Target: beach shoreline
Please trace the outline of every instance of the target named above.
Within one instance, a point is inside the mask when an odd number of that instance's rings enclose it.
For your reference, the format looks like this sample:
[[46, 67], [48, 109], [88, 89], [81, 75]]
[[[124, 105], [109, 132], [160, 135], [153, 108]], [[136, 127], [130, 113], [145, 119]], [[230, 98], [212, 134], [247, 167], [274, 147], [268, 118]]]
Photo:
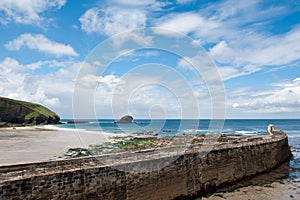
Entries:
[[34, 162], [51, 160], [62, 159], [64, 155], [69, 148], [79, 147], [86, 148], [92, 144], [100, 144], [109, 141], [109, 136], [105, 134], [94, 133], [90, 131], [72, 130], [60, 130], [50, 129], [46, 127], [41, 127], [31, 126], [28, 127], [0, 128], [0, 152], [2, 152], [0, 159], [0, 165], [17, 164], [30, 162]]

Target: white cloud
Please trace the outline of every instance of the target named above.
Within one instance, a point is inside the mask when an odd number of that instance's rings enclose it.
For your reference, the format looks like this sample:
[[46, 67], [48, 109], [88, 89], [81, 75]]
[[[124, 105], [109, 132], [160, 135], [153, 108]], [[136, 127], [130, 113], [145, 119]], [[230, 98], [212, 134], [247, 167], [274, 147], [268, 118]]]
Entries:
[[141, 51], [136, 50], [134, 51], [124, 50], [126, 51], [120, 51], [119, 54], [117, 54], [118, 59], [114, 61], [117, 62], [135, 62], [140, 61], [146, 58], [150, 58], [159, 56], [160, 55], [159, 51], [155, 51], [155, 50], [152, 51], [148, 49], [147, 50]]
[[[115, 117], [119, 117], [129, 112], [135, 116], [141, 118], [149, 118], [151, 114], [151, 110], [153, 106], [158, 106], [166, 112], [160, 112], [155, 114], [155, 117], [162, 118], [166, 117], [169, 118], [179, 117], [182, 116], [182, 109], [186, 108], [190, 109], [192, 104], [190, 99], [194, 97], [190, 95], [189, 89], [182, 85], [183, 81], [179, 81], [181, 84], [176, 83], [177, 79], [165, 81], [163, 76], [156, 75], [152, 75], [148, 76], [137, 73], [130, 73], [119, 78], [117, 83], [112, 91], [111, 96], [111, 109], [114, 113]], [[195, 111], [194, 107], [193, 110], [186, 111], [185, 115], [194, 116]], [[187, 94], [187, 96], [183, 95]]]
[[[42, 104], [50, 108], [55, 111], [63, 117], [68, 118], [72, 118], [72, 100], [75, 83], [76, 78], [79, 70], [84, 63], [66, 61], [68, 62], [61, 62], [53, 60], [43, 61], [24, 65], [12, 58], [6, 58], [0, 62], [0, 96], [1, 96], [34, 102]], [[43, 68], [51, 67], [52, 69], [42, 74], [36, 75], [32, 66]], [[106, 81], [109, 87], [112, 81], [109, 78], [103, 77], [102, 83]], [[106, 91], [98, 90], [103, 94], [101, 100], [108, 98]], [[85, 104], [85, 98], [81, 103]], [[97, 105], [102, 106], [101, 102]], [[93, 86], [96, 86], [96, 80]], [[105, 106], [109, 104], [104, 104]]]
[[26, 47], [33, 50], [37, 50], [41, 52], [47, 53], [55, 55], [59, 57], [64, 55], [71, 56], [78, 56], [78, 53], [69, 45], [64, 44], [55, 42], [50, 40], [43, 35], [39, 34], [34, 34], [26, 33], [21, 35], [17, 38], [5, 44], [5, 47], [10, 50], [19, 50], [23, 47]]
[[[211, 3], [206, 7], [202, 8], [198, 11], [178, 13], [174, 13], [164, 16], [153, 22], [154, 25], [162, 28], [180, 32], [194, 38], [198, 43], [208, 47], [209, 54], [219, 67], [220, 72], [223, 80], [226, 80], [256, 72], [266, 67], [278, 67], [300, 61], [300, 48], [298, 44], [300, 32], [300, 28], [296, 26], [292, 28], [289, 32], [273, 35], [268, 32], [269, 24], [275, 18], [279, 16], [284, 16], [294, 10], [290, 6], [274, 5], [267, 7], [262, 5], [262, 1], [243, 1], [225, 0], [220, 2]], [[167, 32], [161, 32], [164, 34], [171, 34]], [[183, 62], [178, 65], [184, 66]]]
[[0, 21], [2, 24], [6, 24], [12, 21], [12, 22], [26, 24], [33, 24], [40, 25], [40, 22], [44, 20], [44, 19], [41, 15], [41, 14], [49, 9], [59, 9], [66, 4], [66, 0], [1, 0], [0, 3]]
[[[80, 83], [77, 89], [86, 89], [88, 93], [93, 94], [91, 98], [95, 98], [95, 105], [92, 105], [99, 118], [118, 117], [126, 113], [128, 109], [132, 113], [138, 117], [148, 117], [152, 113], [156, 117], [176, 117], [180, 116], [191, 117], [196, 117], [196, 112], [194, 98], [202, 97], [201, 103], [205, 104], [210, 97], [204, 96], [203, 92], [198, 89], [193, 90], [183, 78], [174, 70], [167, 68], [163, 71], [157, 68], [157, 73], [148, 76], [148, 70], [153, 71], [149, 67], [145, 67], [139, 71], [128, 73], [121, 77], [114, 75], [97, 75], [91, 64], [75, 62], [74, 63], [66, 62], [59, 62], [54, 60], [37, 62], [26, 65], [21, 64], [16, 60], [12, 58], [5, 58], [0, 64], [0, 95], [2, 96], [39, 103], [44, 105], [57, 112], [64, 118], [68, 118], [72, 117], [73, 106], [72, 101], [74, 88], [76, 81]], [[34, 70], [43, 67], [57, 67], [52, 71], [43, 74], [35, 75]], [[78, 106], [85, 109], [86, 104], [90, 102], [85, 95], [81, 95]], [[83, 65], [86, 69], [80, 79], [76, 80], [78, 73]], [[165, 112], [155, 109], [153, 111], [153, 106], [162, 108]], [[204, 110], [210, 106], [205, 106], [201, 111], [202, 117], [204, 114]], [[165, 77], [160, 75], [165, 73]], [[113, 115], [113, 110], [117, 116]], [[88, 115], [89, 118], [94, 115]], [[184, 116], [181, 112], [185, 112]]]
[[[76, 101], [76, 112], [77, 116], [92, 118], [95, 112], [98, 118], [108, 117], [113, 118], [118, 118], [129, 112], [133, 114], [134, 116], [144, 118], [149, 117], [148, 113], [152, 106], [159, 105], [168, 111], [168, 116], [180, 116], [180, 108], [172, 104], [178, 104], [177, 99], [174, 95], [162, 87], [159, 87], [159, 83], [163, 84], [166, 82], [174, 87], [174, 82], [165, 81], [158, 75], [150, 76], [150, 77], [140, 73], [140, 71], [126, 74], [120, 77], [115, 75], [100, 76], [95, 74], [89, 68], [92, 66], [85, 65], [86, 70], [84, 71], [89, 73], [82, 73], [77, 81], [80, 83], [77, 89], [79, 93], [78, 98]], [[91, 108], [87, 105], [87, 102], [92, 103], [87, 100], [87, 95], [95, 99], [95, 106]], [[154, 85], [158, 83], [158, 88]]]
[[233, 55], [234, 53], [232, 49], [228, 47], [228, 45], [226, 41], [221, 41], [218, 43], [213, 47], [209, 49], [210, 56], [211, 55], [214, 59], [216, 61], [222, 63], [231, 63], [233, 60]]
[[181, 69], [193, 71], [192, 75], [193, 73], [198, 79], [198, 73], [200, 73], [203, 79], [208, 82], [213, 81], [220, 81], [222, 76], [217, 69], [217, 67], [211, 60], [209, 56], [205, 52], [201, 50], [195, 56], [191, 57], [186, 56], [179, 60], [178, 64], [177, 65], [179, 69]]
[[1, 69], [2, 75], [6, 75], [4, 74], [9, 73], [16, 72], [16, 73], [28, 71], [26, 72], [32, 72], [40, 68], [44, 67], [55, 68], [59, 68], [64, 67], [70, 64], [70, 62], [61, 62], [54, 60], [50, 60], [40, 61], [33, 63], [25, 65], [20, 64], [18, 61], [13, 58], [9, 57], [6, 57], [1, 63]]
[[172, 5], [172, 3], [167, 1], [155, 0], [145, 0], [141, 1], [123, 0], [106, 0], [107, 6], [108, 7], [117, 7], [125, 9], [136, 9], [145, 13], [148, 15], [151, 15], [151, 13], [156, 12], [162, 11], [166, 11], [165, 7], [171, 5]]
[[246, 62], [251, 62], [255, 64], [262, 65], [282, 65], [291, 63], [300, 59], [300, 47], [297, 42], [300, 41], [300, 26], [299, 26], [292, 29], [291, 31], [281, 35], [261, 38], [263, 39], [257, 41], [257, 45], [259, 49], [256, 51], [245, 51], [249, 55], [245, 59]]
[[125, 31], [145, 28], [147, 24], [148, 18], [149, 16], [151, 20], [151, 14], [154, 12], [162, 11], [162, 8], [166, 6], [172, 4], [168, 2], [163, 2], [156, 0], [145, 0], [141, 1], [123, 0], [107, 0], [102, 4], [97, 7], [94, 7], [86, 11], [79, 19], [81, 26], [82, 30], [88, 33], [98, 33], [103, 34], [108, 36]]
[[193, 2], [195, 0], [177, 0], [176, 2], [179, 4], [184, 4]]
[[211, 32], [212, 30], [216, 29], [219, 25], [218, 21], [214, 20], [209, 20], [196, 13], [192, 12], [186, 12], [188, 13], [183, 13], [171, 14], [163, 17], [159, 19], [155, 22], [155, 24], [158, 28], [170, 30], [177, 32], [183, 33], [184, 34], [188, 34], [192, 32], [200, 32], [204, 35]]
[[292, 81], [295, 82], [300, 81], [300, 77], [299, 77], [295, 79]]
[[[181, 110], [180, 99], [170, 92], [169, 88], [165, 88], [158, 85], [145, 85], [138, 88], [132, 93], [128, 102], [129, 106], [130, 113], [132, 113], [136, 116], [139, 116], [145, 118], [149, 118], [153, 117], [161, 119], [168, 118], [175, 118], [182, 115]], [[161, 108], [158, 110], [154, 108]]]
[[[112, 38], [113, 44], [115, 47], [119, 47], [126, 41], [130, 40], [143, 45], [152, 43], [152, 39], [150, 36], [146, 36], [142, 29], [146, 27], [147, 18], [145, 10], [134, 7], [130, 7], [128, 8], [112, 6], [104, 9], [96, 8], [92, 8], [88, 10], [81, 16], [79, 20], [81, 23], [81, 29], [87, 33], [96, 33], [108, 36], [111, 36], [115, 34], [122, 33], [116, 37]], [[129, 32], [123, 32], [127, 30]]]
[[99, 17], [100, 10], [97, 8], [93, 8], [88, 10], [79, 18], [79, 20], [81, 23], [81, 29], [88, 33], [97, 32], [102, 32], [103, 23], [102, 23], [100, 15]]
[[296, 27], [289, 32], [279, 35], [271, 36], [267, 36], [255, 34], [247, 35], [247, 34], [240, 36], [233, 40], [228, 40], [228, 42], [222, 41], [218, 43], [213, 47], [209, 49], [209, 54], [214, 60], [219, 65], [224, 65], [228, 68], [220, 67], [223, 72], [229, 71], [230, 67], [233, 73], [229, 76], [226, 76], [225, 80], [236, 77], [253, 73], [263, 69], [265, 67], [277, 67], [291, 64], [300, 60], [300, 48], [297, 43], [300, 39], [300, 27]]
[[[172, 3], [168, 2], [163, 2], [155, 0], [132, 1], [130, 0], [108, 0], [100, 4], [96, 7], [91, 8], [84, 13], [79, 19], [81, 26], [81, 30], [89, 34], [94, 33], [100, 34], [106, 36], [111, 36], [123, 32], [123, 34], [113, 38], [114, 47], [118, 47], [126, 41], [131, 40], [139, 44], [149, 44], [151, 41], [151, 37], [145, 35], [144, 30], [148, 24], [148, 19], [151, 20], [154, 12], [158, 12], [163, 11], [162, 8]], [[129, 31], [126, 35], [125, 31]]]
[[[148, 36], [143, 33], [143, 31], [139, 31], [137, 30], [135, 31], [127, 32], [120, 35], [118, 35], [118, 37], [113, 38], [113, 43], [115, 47], [119, 47], [125, 42], [129, 41], [133, 41], [138, 44], [143, 45], [149, 45], [152, 43], [152, 39], [154, 39], [150, 36]], [[127, 49], [117, 53], [119, 55], [129, 50], [127, 50]]]
[[[191, 35], [200, 43], [204, 45], [208, 43], [215, 43], [215, 45], [209, 49], [209, 54], [217, 64], [223, 80], [228, 80], [237, 77], [250, 74], [258, 71], [262, 69], [266, 66], [280, 66], [299, 61], [300, 57], [300, 46], [296, 45], [299, 40], [300, 28], [296, 26], [289, 32], [272, 36], [261, 31], [260, 27], [264, 25], [270, 18], [287, 12], [287, 8], [277, 7], [274, 6], [263, 10], [259, 7], [259, 2], [255, 1], [240, 1], [237, 6], [235, 2], [230, 0], [212, 4], [208, 7], [199, 11], [199, 13], [193, 12], [180, 13], [167, 15], [156, 21], [155, 24], [162, 28], [168, 29], [186, 34]], [[182, 59], [178, 66], [189, 68]], [[246, 26], [243, 24], [247, 22]]]
[[[241, 76], [250, 74], [260, 70], [261, 67], [251, 64], [247, 64], [243, 66], [239, 67], [223, 65], [215, 65], [209, 58], [213, 55], [219, 59], [215, 59], [215, 61], [219, 61], [224, 56], [224, 59], [231, 59], [231, 56], [225, 57], [230, 53], [226, 53], [226, 44], [223, 42], [221, 42], [211, 49], [210, 50], [209, 54], [207, 54], [201, 50], [198, 54], [192, 57], [182, 57], [177, 64], [178, 68], [185, 70], [190, 71], [190, 75], [195, 74], [199, 71], [207, 80], [216, 80], [220, 78], [220, 80], [224, 81]], [[224, 55], [222, 55], [223, 51]]]
[[237, 77], [241, 75], [243, 75], [243, 73], [239, 72], [241, 71], [233, 67], [228, 67], [224, 66], [226, 67], [218, 67], [218, 70], [221, 76], [223, 81], [233, 78]]
[[125, 31], [143, 28], [146, 26], [147, 17], [145, 11], [134, 8], [130, 8], [126, 9], [118, 7], [109, 7], [105, 9], [93, 8], [88, 10], [81, 16], [79, 20], [81, 23], [81, 29], [88, 33], [94, 33], [92, 32], [103, 34], [108, 36]]
[[[300, 112], [300, 83], [299, 78], [295, 79], [296, 80], [285, 82], [280, 82], [273, 84], [271, 88], [265, 89], [255, 89], [255, 90], [247, 88], [244, 90], [230, 91], [228, 96], [228, 102], [234, 110], [233, 111], [248, 113], [271, 114], [280, 113], [280, 114]], [[273, 115], [275, 119], [281, 116]]]
[[1, 96], [5, 96], [11, 98], [19, 99], [41, 103], [45, 104], [49, 106], [53, 106], [59, 104], [59, 99], [55, 97], [49, 97], [45, 94], [45, 90], [40, 83], [43, 79], [35, 77], [29, 73], [32, 70], [33, 66], [39, 66], [41, 63], [33, 63], [29, 65], [22, 65], [17, 61], [15, 59], [6, 57], [0, 64], [1, 74], [1, 79], [0, 88]]
[[282, 18], [281, 17], [285, 15], [295, 11], [295, 7], [290, 4], [283, 1], [276, 3], [265, 4], [265, 2], [260, 0], [247, 1], [247, 0], [236, 1], [234, 0], [226, 0], [217, 5], [211, 5], [210, 9], [215, 11], [215, 16], [221, 20], [233, 25], [239, 25], [243, 24], [247, 25], [243, 28], [263, 28], [268, 25], [270, 21], [274, 20], [278, 17]]
[[145, 0], [141, 1], [123, 0], [109, 0], [109, 4], [112, 5], [120, 4], [118, 5], [121, 7], [127, 7], [142, 8], [146, 9], [145, 8], [153, 10], [161, 9], [159, 8], [166, 4], [159, 2], [158, 2], [155, 0]]

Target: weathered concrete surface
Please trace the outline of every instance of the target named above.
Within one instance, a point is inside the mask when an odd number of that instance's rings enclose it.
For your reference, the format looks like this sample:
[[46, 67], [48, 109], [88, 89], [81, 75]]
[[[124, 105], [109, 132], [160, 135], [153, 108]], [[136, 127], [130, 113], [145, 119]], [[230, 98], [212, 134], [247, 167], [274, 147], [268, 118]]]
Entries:
[[[211, 152], [205, 152], [201, 151], [195, 146], [187, 151], [182, 155], [178, 155], [172, 148], [161, 149], [158, 151], [146, 151], [143, 153], [123, 153], [112, 155], [100, 156], [96, 158], [89, 158], [47, 162], [10, 166], [4, 166], [0, 167], [0, 199], [119, 199], [171, 199], [199, 195], [210, 191], [217, 187], [241, 180], [243, 178], [272, 169], [289, 158], [291, 154], [288, 144], [287, 136], [284, 133], [272, 138], [266, 138], [254, 139], [251, 141], [243, 141], [236, 143], [216, 145]], [[170, 161], [169, 165], [165, 166], [166, 161]]]

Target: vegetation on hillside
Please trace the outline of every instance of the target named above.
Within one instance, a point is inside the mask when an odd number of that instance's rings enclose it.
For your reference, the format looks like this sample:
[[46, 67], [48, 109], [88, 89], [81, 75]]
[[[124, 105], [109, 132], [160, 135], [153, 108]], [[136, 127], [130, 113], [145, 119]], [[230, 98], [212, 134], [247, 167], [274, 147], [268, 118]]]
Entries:
[[15, 123], [17, 124], [22, 123], [30, 124], [51, 123], [57, 123], [60, 119], [58, 115], [54, 112], [43, 106], [35, 103], [33, 103], [17, 100], [1, 97], [0, 98], [0, 122]]

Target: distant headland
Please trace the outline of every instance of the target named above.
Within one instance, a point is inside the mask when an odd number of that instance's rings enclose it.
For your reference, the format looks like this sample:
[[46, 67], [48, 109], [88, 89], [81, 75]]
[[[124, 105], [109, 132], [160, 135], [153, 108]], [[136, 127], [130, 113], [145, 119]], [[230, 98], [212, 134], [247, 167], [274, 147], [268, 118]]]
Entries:
[[29, 102], [0, 97], [0, 127], [18, 126], [23, 125], [27, 125], [50, 124], [55, 124], [59, 123], [60, 118], [56, 113], [45, 107], [41, 105]]

